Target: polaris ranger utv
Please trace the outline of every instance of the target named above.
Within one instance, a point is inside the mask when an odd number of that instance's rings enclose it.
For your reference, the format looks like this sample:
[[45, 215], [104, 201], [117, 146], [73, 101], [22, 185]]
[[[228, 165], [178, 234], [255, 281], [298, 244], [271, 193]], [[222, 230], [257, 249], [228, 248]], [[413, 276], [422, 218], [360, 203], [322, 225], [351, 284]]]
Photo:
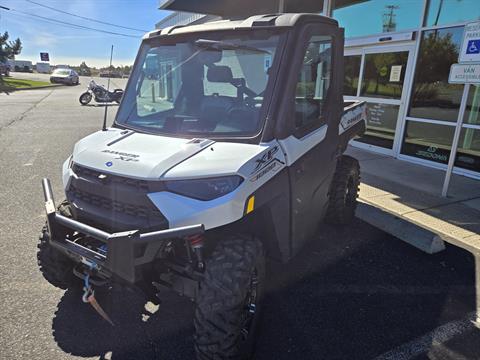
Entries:
[[151, 301], [157, 302], [158, 289], [166, 287], [192, 299], [196, 303], [194, 344], [198, 359], [233, 359], [251, 356], [265, 281], [265, 257], [288, 262], [317, 231], [322, 220], [340, 224], [348, 223], [354, 215], [359, 181], [359, 165], [355, 159], [342, 155], [349, 141], [365, 129], [366, 111], [364, 102], [343, 103], [343, 31], [333, 19], [311, 14], [274, 14], [253, 17], [239, 21], [223, 21], [184, 27], [178, 26], [150, 32], [144, 38], [113, 126], [90, 135], [78, 142], [63, 166], [63, 183], [67, 199], [56, 209], [49, 180], [43, 179], [47, 223], [40, 238], [38, 261], [44, 277], [53, 285], [63, 289], [79, 285], [77, 277], [85, 280], [85, 297], [91, 296], [92, 286], [126, 285], [142, 289]]

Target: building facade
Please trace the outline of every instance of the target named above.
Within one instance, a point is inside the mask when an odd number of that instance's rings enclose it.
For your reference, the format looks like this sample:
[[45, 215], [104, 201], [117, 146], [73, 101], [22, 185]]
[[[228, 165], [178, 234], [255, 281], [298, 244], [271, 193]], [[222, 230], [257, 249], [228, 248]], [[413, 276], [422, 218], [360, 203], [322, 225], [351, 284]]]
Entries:
[[335, 18], [346, 31], [344, 99], [358, 99], [367, 101], [369, 112], [367, 131], [363, 137], [353, 142], [354, 146], [364, 148], [427, 166], [443, 169], [447, 168], [456, 126], [462, 126], [455, 161], [454, 172], [460, 174], [480, 179], [480, 85], [449, 85], [448, 80], [450, 66], [457, 61], [465, 24], [480, 19], [480, 0], [263, 0], [259, 1], [209, 0], [168, 0], [160, 2], [160, 8], [177, 11], [156, 26], [183, 24], [208, 21], [217, 18], [233, 18], [263, 13], [282, 12], [314, 12]]

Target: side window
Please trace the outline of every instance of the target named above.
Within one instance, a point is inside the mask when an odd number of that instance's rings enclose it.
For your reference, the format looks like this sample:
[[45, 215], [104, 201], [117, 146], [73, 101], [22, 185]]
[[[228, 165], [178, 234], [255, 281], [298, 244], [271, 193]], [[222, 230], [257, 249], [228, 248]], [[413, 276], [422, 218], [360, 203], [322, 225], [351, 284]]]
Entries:
[[317, 127], [327, 122], [324, 116], [326, 101], [332, 77], [332, 38], [329, 36], [323, 36], [315, 35], [310, 38], [308, 44], [298, 78], [295, 99], [295, 128], [297, 129]]

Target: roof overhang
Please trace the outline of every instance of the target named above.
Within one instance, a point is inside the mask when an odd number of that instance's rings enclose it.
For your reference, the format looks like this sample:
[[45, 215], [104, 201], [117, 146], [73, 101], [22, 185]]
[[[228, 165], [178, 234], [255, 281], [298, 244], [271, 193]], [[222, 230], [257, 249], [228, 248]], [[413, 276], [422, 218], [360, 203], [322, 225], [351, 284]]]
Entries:
[[[321, 13], [323, 9], [324, 0], [229, 0], [161, 0], [159, 8], [167, 10], [198, 13], [215, 15], [227, 18], [237, 18], [260, 14], [276, 13], [280, 11], [280, 7], [283, 2], [283, 12], [299, 12]], [[334, 8], [340, 8], [363, 2], [367, 0], [335, 0], [334, 4]]]
[[160, 4], [160, 8], [166, 10], [198, 13], [216, 15], [226, 18], [230, 18], [234, 17], [239, 18], [257, 14], [276, 13], [279, 9], [279, 0], [212, 0], [167, 0]]

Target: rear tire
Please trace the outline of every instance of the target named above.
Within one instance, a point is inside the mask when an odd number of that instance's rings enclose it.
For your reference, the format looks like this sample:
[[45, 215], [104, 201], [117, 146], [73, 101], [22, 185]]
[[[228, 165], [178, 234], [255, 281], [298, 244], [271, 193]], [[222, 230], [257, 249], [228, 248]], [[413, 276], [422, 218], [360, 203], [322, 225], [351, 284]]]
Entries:
[[[54, 248], [49, 245], [49, 235], [47, 226], [45, 225], [42, 229], [39, 239], [40, 241], [38, 245], [37, 260], [40, 270], [44, 278], [52, 285], [61, 289], [65, 290], [74, 284], [77, 279], [74, 275], [73, 272], [74, 263], [67, 257]], [[64, 201], [58, 207], [58, 212], [62, 215], [68, 217], [72, 217], [70, 206], [68, 202]]]
[[205, 276], [200, 286], [194, 320], [195, 330], [195, 348], [198, 360], [223, 359], [247, 359], [251, 357], [254, 349], [257, 325], [260, 314], [265, 275], [265, 258], [261, 242], [253, 237], [245, 235], [233, 235], [218, 243], [213, 253], [207, 262]]
[[326, 216], [326, 222], [333, 224], [337, 224], [341, 225], [350, 223], [354, 218], [357, 205], [357, 201], [360, 182], [360, 167], [358, 161], [354, 158], [343, 154], [338, 160], [336, 169], [329, 193], [329, 204]]
[[82, 93], [79, 99], [80, 104], [81, 102], [81, 105], [87, 105], [92, 99], [92, 95], [88, 92]]

